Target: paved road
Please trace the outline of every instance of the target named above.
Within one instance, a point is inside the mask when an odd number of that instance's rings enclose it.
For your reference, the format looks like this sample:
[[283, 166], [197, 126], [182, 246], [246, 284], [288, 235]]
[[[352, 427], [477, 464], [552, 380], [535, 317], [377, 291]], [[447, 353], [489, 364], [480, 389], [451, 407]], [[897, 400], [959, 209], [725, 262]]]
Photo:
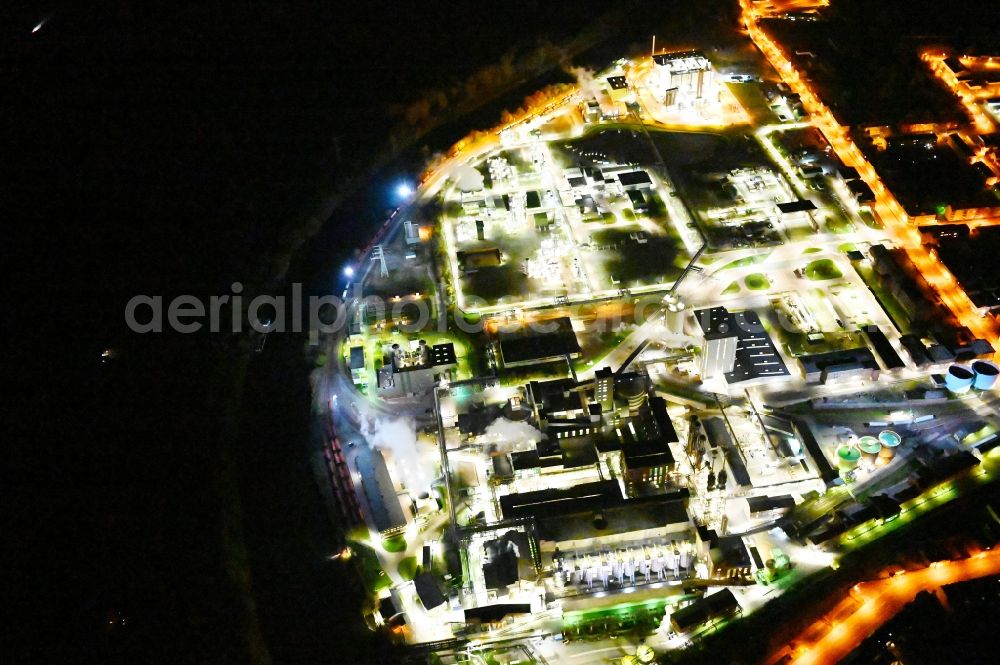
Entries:
[[992, 550], [963, 560], [935, 562], [925, 569], [898, 574], [888, 579], [860, 583], [854, 586], [849, 595], [830, 612], [808, 628], [793, 642], [794, 648], [785, 647], [768, 662], [774, 663], [787, 655], [792, 655], [792, 664], [799, 665], [835, 664], [856, 648], [879, 627], [910, 603], [919, 592], [936, 589], [948, 584], [1000, 574], [1000, 550]]

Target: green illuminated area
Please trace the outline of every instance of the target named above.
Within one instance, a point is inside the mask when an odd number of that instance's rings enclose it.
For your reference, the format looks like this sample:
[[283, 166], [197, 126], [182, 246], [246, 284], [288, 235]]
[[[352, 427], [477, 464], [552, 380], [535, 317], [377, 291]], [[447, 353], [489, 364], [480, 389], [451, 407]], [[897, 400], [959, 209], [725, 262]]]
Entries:
[[1000, 470], [1000, 449], [995, 449], [984, 456], [980, 465], [961, 477], [940, 484], [930, 489], [911, 501], [903, 504], [898, 517], [882, 520], [875, 520], [859, 525], [841, 537], [841, 545], [848, 550], [877, 539], [895, 530], [903, 527], [938, 507], [958, 498], [979, 485], [984, 485], [995, 481]]
[[610, 636], [630, 634], [642, 636], [652, 632], [662, 621], [669, 608], [682, 603], [691, 601], [695, 596], [679, 594], [667, 597], [620, 604], [591, 610], [565, 612], [563, 616], [563, 632], [572, 639], [585, 639], [589, 636]]
[[771, 285], [766, 276], [760, 273], [754, 273], [746, 277], [744, 281], [746, 286], [748, 289], [757, 291], [769, 289]]
[[837, 267], [835, 263], [829, 259], [818, 259], [807, 264], [804, 269], [804, 274], [809, 280], [820, 281], [838, 279], [844, 276]]

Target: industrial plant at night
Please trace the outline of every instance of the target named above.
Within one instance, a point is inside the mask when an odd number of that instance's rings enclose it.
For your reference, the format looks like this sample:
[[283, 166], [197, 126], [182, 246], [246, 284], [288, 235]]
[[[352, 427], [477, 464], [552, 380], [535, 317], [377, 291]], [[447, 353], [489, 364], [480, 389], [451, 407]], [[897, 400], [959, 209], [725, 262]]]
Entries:
[[[214, 533], [222, 572], [211, 573], [219, 609], [251, 662], [386, 662], [438, 664], [853, 663], [994, 662], [978, 648], [1000, 603], [1000, 280], [1000, 41], [994, 12], [857, 0], [721, 0], [700, 9], [602, 7], [536, 48], [556, 8], [496, 32], [513, 54], [451, 86], [426, 85], [421, 102], [403, 104], [407, 91], [379, 84], [396, 128], [378, 139], [339, 131], [315, 163], [338, 170], [337, 190], [273, 176], [283, 198], [310, 196], [320, 210], [264, 254], [271, 227], [227, 231], [211, 261], [236, 261], [232, 243], [248, 243], [244, 281], [213, 276], [233, 302], [205, 315], [261, 324], [235, 333], [180, 336], [167, 360], [128, 365], [154, 349], [108, 340], [99, 359], [102, 392], [122, 366], [150, 379], [175, 370], [226, 394], [207, 392], [205, 416], [183, 387], [178, 416], [145, 423], [152, 439], [127, 435], [132, 400], [151, 410], [175, 393], [134, 391], [125, 380], [103, 417], [109, 440], [150, 447], [157, 427], [203, 434], [169, 436], [181, 486], [203, 522], [177, 518], [176, 534]], [[141, 592], [94, 593], [86, 600], [110, 621], [95, 654], [138, 654], [128, 632], [158, 625], [144, 614]], [[102, 507], [101, 525], [153, 523], [157, 549], [199, 540], [156, 530], [156, 510], [133, 522]], [[320, 306], [308, 329], [296, 324], [299, 277], [318, 261], [305, 290]], [[123, 473], [145, 498], [158, 486], [122, 451]], [[201, 419], [240, 426], [208, 449]], [[365, 76], [387, 76], [377, 42], [363, 54]], [[273, 166], [295, 156], [296, 143], [274, 141], [265, 158]], [[225, 371], [188, 372], [201, 350], [222, 361]], [[351, 123], [382, 121], [359, 102]], [[103, 557], [132, 556], [126, 544], [95, 550]], [[216, 571], [192, 553], [186, 571]], [[197, 601], [185, 597], [164, 605], [163, 616]], [[399, 67], [432, 70], [430, 54]], [[165, 308], [170, 324], [185, 315], [177, 301]], [[191, 627], [206, 617], [195, 608], [182, 614]], [[323, 640], [343, 642], [344, 654], [330, 653]], [[225, 199], [236, 217], [257, 214]], [[302, 117], [328, 113], [318, 101]], [[184, 194], [167, 187], [156, 202]], [[193, 134], [216, 131], [192, 120]], [[276, 84], [267, 95], [296, 95]], [[495, 46], [483, 35], [484, 60]]]

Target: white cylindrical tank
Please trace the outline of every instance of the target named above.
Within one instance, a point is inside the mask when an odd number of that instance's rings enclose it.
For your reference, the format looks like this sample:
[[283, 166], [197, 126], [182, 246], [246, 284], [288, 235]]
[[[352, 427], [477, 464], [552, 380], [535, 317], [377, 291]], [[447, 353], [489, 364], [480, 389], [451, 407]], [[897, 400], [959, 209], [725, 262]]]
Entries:
[[879, 433], [877, 438], [882, 447], [875, 462], [876, 466], [882, 466], [889, 463], [893, 458], [895, 454], [895, 450], [901, 443], [901, 436], [896, 432], [892, 430], [884, 430]]
[[858, 448], [861, 453], [863, 458], [870, 464], [874, 464], [883, 446], [876, 437], [870, 436], [862, 436], [858, 441]]
[[972, 387], [975, 377], [973, 372], [967, 367], [960, 365], [951, 365], [945, 376], [945, 384], [948, 390], [954, 394], [962, 394], [968, 391]]
[[686, 314], [684, 301], [674, 295], [667, 295], [663, 300], [665, 305], [664, 320], [664, 327], [670, 333], [679, 335], [684, 333], [685, 314]]
[[972, 364], [971, 368], [974, 375], [974, 388], [981, 390], [990, 390], [995, 386], [1000, 375], [1000, 368], [995, 364], [991, 362], [983, 360], [978, 360]]

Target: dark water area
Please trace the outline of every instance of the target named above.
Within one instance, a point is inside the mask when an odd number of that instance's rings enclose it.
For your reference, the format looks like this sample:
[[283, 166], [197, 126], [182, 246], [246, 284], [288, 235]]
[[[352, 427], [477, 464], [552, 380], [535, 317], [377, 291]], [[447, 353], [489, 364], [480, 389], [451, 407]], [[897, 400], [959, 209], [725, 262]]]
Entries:
[[[43, 2], [0, 7], [0, 70], [7, 83], [0, 107], [0, 144], [13, 177], [4, 182], [5, 265], [14, 304], [4, 319], [18, 340], [8, 349], [12, 417], [4, 484], [9, 564], [3, 567], [11, 623], [1, 639], [13, 662], [154, 663], [273, 662], [363, 662], [383, 658], [360, 623], [360, 595], [354, 581], [323, 558], [339, 537], [323, 511], [310, 466], [308, 365], [302, 335], [276, 336], [254, 357], [226, 338], [205, 334], [134, 335], [124, 327], [123, 306], [135, 294], [227, 293], [231, 282], [261, 283], [271, 276], [276, 248], [292, 247], [299, 229], [337, 182], [367, 168], [366, 158], [397, 120], [392, 106], [418, 99], [426, 89], [452, 85], [511, 50], [571, 37], [604, 8], [598, 2], [422, 3], [241, 2], [214, 0], [189, 5], [121, 0], [104, 3]], [[396, 177], [416, 176], [427, 153], [444, 149], [470, 129], [487, 127], [539, 85], [566, 78], [556, 69], [501, 95], [494, 102], [430, 134], [353, 196], [294, 258], [288, 277], [324, 292], [344, 261], [382, 223]], [[100, 353], [110, 346], [117, 355], [104, 361]]]

